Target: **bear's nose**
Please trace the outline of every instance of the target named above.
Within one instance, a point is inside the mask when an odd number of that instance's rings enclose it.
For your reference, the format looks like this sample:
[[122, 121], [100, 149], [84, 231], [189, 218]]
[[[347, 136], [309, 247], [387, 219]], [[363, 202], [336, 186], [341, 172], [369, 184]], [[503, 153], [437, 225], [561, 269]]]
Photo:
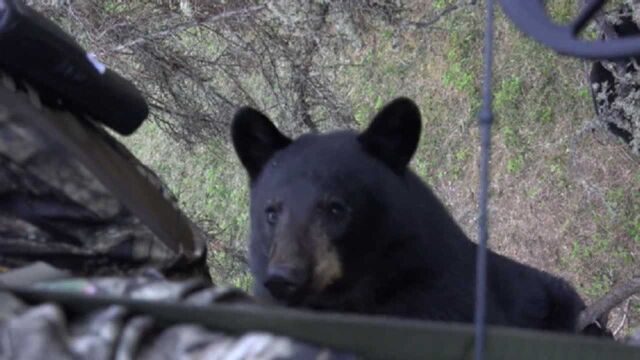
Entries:
[[264, 283], [265, 287], [269, 290], [274, 297], [279, 300], [291, 300], [293, 296], [299, 292], [304, 284], [305, 280], [305, 276], [304, 271], [292, 268], [275, 266], [277, 267], [269, 267], [267, 273], [267, 277]]

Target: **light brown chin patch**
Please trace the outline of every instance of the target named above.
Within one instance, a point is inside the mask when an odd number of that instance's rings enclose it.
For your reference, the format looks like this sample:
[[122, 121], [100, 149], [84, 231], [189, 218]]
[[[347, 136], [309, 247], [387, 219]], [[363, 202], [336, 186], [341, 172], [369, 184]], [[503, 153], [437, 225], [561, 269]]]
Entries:
[[337, 252], [334, 246], [328, 243], [329, 239], [324, 238], [316, 247], [315, 256], [315, 265], [313, 271], [313, 277], [312, 286], [315, 291], [321, 291], [342, 277], [343, 273], [342, 265]]

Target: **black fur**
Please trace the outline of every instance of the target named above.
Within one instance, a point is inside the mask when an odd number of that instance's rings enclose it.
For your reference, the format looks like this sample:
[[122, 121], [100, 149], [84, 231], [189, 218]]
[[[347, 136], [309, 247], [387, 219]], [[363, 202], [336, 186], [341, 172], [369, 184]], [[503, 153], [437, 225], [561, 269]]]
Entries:
[[[263, 118], [245, 110], [236, 117], [234, 124], [234, 145], [251, 178], [251, 221], [250, 266], [256, 282], [255, 294], [266, 299], [274, 298], [264, 286], [277, 246], [295, 247], [279, 264], [305, 273], [306, 283], [294, 281], [295, 296], [275, 299], [293, 306], [446, 321], [472, 322], [474, 309], [475, 245], [468, 238], [434, 194], [407, 166], [417, 146], [420, 134], [420, 113], [411, 100], [400, 98], [381, 110], [368, 129], [361, 134], [346, 131], [324, 134], [307, 134], [293, 141], [283, 139], [281, 134], [265, 124]], [[491, 252], [489, 256], [488, 321], [492, 324], [573, 332], [577, 317], [585, 305], [570, 285], [556, 277]], [[341, 276], [319, 290], [310, 288], [313, 253], [318, 251], [311, 224], [318, 224], [337, 251], [341, 266]], [[322, 211], [328, 199], [339, 204], [336, 218]]]

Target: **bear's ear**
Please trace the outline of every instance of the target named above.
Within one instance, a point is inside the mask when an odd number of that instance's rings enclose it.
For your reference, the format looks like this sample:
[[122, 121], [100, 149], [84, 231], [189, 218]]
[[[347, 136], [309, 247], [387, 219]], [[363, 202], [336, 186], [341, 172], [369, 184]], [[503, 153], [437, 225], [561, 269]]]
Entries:
[[257, 110], [247, 107], [243, 107], [237, 111], [234, 117], [231, 130], [232, 140], [235, 150], [240, 160], [247, 171], [251, 182], [258, 176], [264, 166], [274, 153], [284, 148], [290, 144], [291, 140], [282, 134], [269, 119], [269, 118]]
[[358, 138], [368, 153], [387, 164], [393, 171], [400, 173], [405, 169], [417, 148], [421, 130], [421, 116], [418, 108], [414, 102], [409, 99], [401, 97], [394, 100], [385, 106], [374, 118], [369, 126]]

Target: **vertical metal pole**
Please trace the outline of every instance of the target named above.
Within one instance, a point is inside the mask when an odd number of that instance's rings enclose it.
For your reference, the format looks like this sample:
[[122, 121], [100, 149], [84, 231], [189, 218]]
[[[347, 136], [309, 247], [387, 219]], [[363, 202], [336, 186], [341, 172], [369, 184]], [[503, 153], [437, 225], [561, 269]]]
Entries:
[[479, 117], [480, 143], [481, 147], [479, 197], [479, 205], [478, 234], [479, 242], [476, 255], [476, 282], [475, 315], [475, 360], [484, 360], [486, 332], [486, 306], [487, 284], [487, 252], [488, 230], [488, 208], [489, 174], [491, 142], [491, 126], [493, 121], [491, 84], [492, 80], [493, 46], [493, 35], [494, 7], [493, 0], [486, 0], [486, 25], [484, 41], [484, 76], [482, 89], [483, 93], [483, 105]]

